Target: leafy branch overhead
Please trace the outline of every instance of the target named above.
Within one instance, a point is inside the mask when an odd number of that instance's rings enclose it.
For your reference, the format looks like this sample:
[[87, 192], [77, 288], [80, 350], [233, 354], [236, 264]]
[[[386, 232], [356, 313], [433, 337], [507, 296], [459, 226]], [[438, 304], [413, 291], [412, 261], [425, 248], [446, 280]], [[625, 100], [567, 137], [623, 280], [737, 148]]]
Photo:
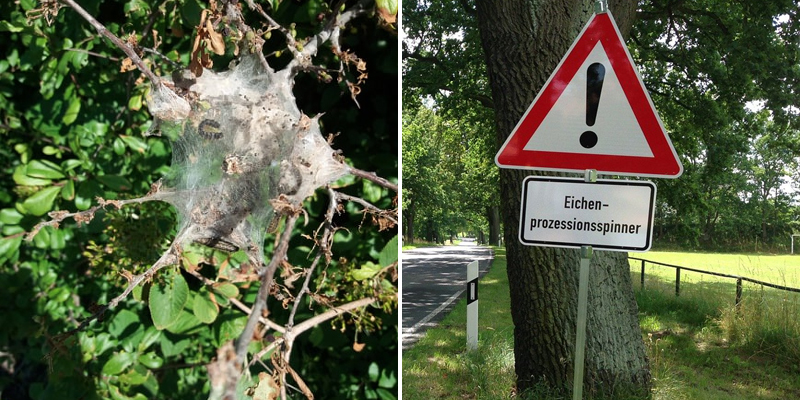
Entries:
[[[396, 308], [397, 239], [385, 243], [377, 261], [335, 259], [334, 248], [348, 229], [334, 221], [355, 209], [380, 231], [396, 229], [397, 203], [383, 200], [399, 188], [389, 180], [353, 166], [323, 133], [322, 112], [312, 117], [301, 111], [296, 94], [296, 80], [301, 73], [315, 76], [320, 84], [339, 82], [357, 107], [356, 99], [368, 79], [366, 61], [344, 46], [347, 28], [376, 11], [373, 2], [321, 4], [316, 26], [282, 25], [272, 17], [281, 7], [273, 2], [270, 14], [253, 1], [211, 1], [206, 9], [199, 9], [186, 68], [181, 67], [178, 57], [162, 54], [159, 35], [148, 30], [159, 13], [166, 13], [169, 1], [151, 10], [150, 26], [144, 28], [154, 47], [144, 47], [144, 39], [132, 34], [122, 40], [74, 0], [61, 0], [125, 54], [120, 73], [136, 67], [151, 84], [142, 93], [153, 120], [147, 133], [170, 140], [172, 163], [161, 179], [151, 183], [149, 193], [137, 198], [100, 198], [95, 206], [49, 212], [50, 220], [34, 225], [26, 235], [31, 241], [52, 231], [70, 217], [80, 226], [93, 223], [95, 216], [122, 213], [125, 206], [155, 201], [170, 203], [176, 212], [176, 235], [153, 264], [139, 270], [115, 263], [126, 284], [124, 290], [56, 339], [61, 343], [83, 332], [131, 295], [147, 303], [155, 331], [183, 335], [203, 325], [220, 326], [215, 357], [206, 359], [211, 398], [286, 398], [290, 385], [310, 399], [314, 396], [291, 358], [298, 336], [327, 321], [335, 320], [355, 326], [354, 351], [362, 351], [357, 333], [380, 329], [371, 307], [390, 313]], [[52, 208], [57, 196], [72, 197], [69, 179], [63, 186], [48, 186], [27, 198], [27, 212], [40, 216]], [[20, 170], [21, 179], [65, 178], [62, 165], [42, 161]], [[306, 225], [313, 220], [320, 225], [304, 236], [306, 257], [299, 266], [290, 261], [301, 217]], [[92, 240], [85, 254], [104, 253], [90, 264], [100, 267], [105, 259], [135, 255], [130, 243], [117, 243], [119, 251], [108, 252]], [[397, 6], [382, 1], [377, 7], [383, 29], [392, 29]], [[61, 3], [45, 2], [33, 17], [44, 17], [48, 24], [57, 20]], [[122, 356], [104, 371], [122, 373], [137, 364]], [[348, 188], [358, 182], [379, 195], [358, 197]], [[273, 34], [283, 39], [286, 45], [265, 55], [264, 47], [268, 40], [275, 48]], [[110, 238], [126, 237], [125, 221], [121, 221]], [[275, 299], [288, 316], [268, 308], [268, 299]], [[216, 64], [234, 58], [224, 71], [212, 70]], [[228, 323], [234, 309], [242, 315], [234, 326]], [[163, 65], [179, 66], [165, 79]], [[326, 206], [314, 200], [320, 196], [329, 198]], [[120, 188], [134, 184], [120, 177]], [[252, 380], [251, 371], [258, 371], [258, 382]], [[216, 273], [207, 271], [209, 264], [217, 267]]]

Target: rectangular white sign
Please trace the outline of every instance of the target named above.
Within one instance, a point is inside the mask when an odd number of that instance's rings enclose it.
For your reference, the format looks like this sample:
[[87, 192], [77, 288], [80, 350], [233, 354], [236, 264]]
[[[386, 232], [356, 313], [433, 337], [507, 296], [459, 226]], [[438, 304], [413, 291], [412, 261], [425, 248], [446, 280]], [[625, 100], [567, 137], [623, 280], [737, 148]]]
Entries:
[[526, 245], [577, 248], [588, 246], [603, 250], [645, 252], [651, 247], [656, 188], [652, 181], [600, 180], [592, 183], [579, 179], [529, 176], [523, 182], [519, 236], [521, 242]]

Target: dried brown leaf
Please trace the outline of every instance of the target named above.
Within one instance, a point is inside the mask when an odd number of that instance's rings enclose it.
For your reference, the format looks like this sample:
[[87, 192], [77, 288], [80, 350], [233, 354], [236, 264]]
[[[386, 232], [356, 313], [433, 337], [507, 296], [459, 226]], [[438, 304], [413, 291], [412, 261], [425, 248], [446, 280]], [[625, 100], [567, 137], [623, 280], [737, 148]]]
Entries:
[[224, 38], [221, 33], [216, 32], [210, 19], [207, 19], [205, 25], [205, 29], [207, 36], [206, 44], [209, 49], [213, 52], [218, 55], [225, 55], [225, 45]]

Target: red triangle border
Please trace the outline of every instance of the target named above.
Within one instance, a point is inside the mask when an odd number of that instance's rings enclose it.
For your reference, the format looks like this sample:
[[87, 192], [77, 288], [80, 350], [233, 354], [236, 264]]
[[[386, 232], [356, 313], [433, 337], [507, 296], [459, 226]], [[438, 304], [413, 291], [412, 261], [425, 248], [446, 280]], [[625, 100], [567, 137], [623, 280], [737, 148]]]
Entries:
[[[496, 164], [502, 168], [529, 169], [551, 171], [580, 172], [591, 168], [606, 174], [675, 178], [682, 174], [683, 168], [653, 105], [610, 13], [600, 13], [592, 17], [540, 92], [495, 157]], [[524, 150], [525, 146], [563, 92], [567, 85], [573, 78], [598, 42], [601, 42], [626, 97], [650, 147], [653, 157], [647, 157]]]

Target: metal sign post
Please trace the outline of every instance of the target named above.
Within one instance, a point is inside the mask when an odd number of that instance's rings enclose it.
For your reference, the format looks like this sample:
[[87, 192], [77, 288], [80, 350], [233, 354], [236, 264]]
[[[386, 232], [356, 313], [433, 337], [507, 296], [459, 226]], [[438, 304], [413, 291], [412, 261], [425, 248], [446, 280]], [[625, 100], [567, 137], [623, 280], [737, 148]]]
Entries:
[[[579, 279], [578, 302], [576, 334], [576, 343], [574, 365], [573, 396], [573, 400], [581, 400], [583, 387], [586, 333], [588, 302], [588, 293], [590, 266], [590, 262], [593, 254], [593, 250], [592, 246], [582, 246], [580, 250], [580, 264]], [[585, 182], [590, 183], [597, 181], [597, 170], [586, 170], [584, 177]]]
[[581, 249], [580, 272], [579, 279], [578, 302], [576, 337], [576, 343], [574, 367], [573, 400], [581, 400], [582, 396], [584, 369], [586, 334], [587, 311], [588, 307], [589, 266], [593, 251], [591, 246], [583, 246]]
[[467, 351], [472, 351], [477, 349], [478, 345], [478, 276], [479, 265], [478, 261], [472, 261], [467, 268], [467, 335]]

